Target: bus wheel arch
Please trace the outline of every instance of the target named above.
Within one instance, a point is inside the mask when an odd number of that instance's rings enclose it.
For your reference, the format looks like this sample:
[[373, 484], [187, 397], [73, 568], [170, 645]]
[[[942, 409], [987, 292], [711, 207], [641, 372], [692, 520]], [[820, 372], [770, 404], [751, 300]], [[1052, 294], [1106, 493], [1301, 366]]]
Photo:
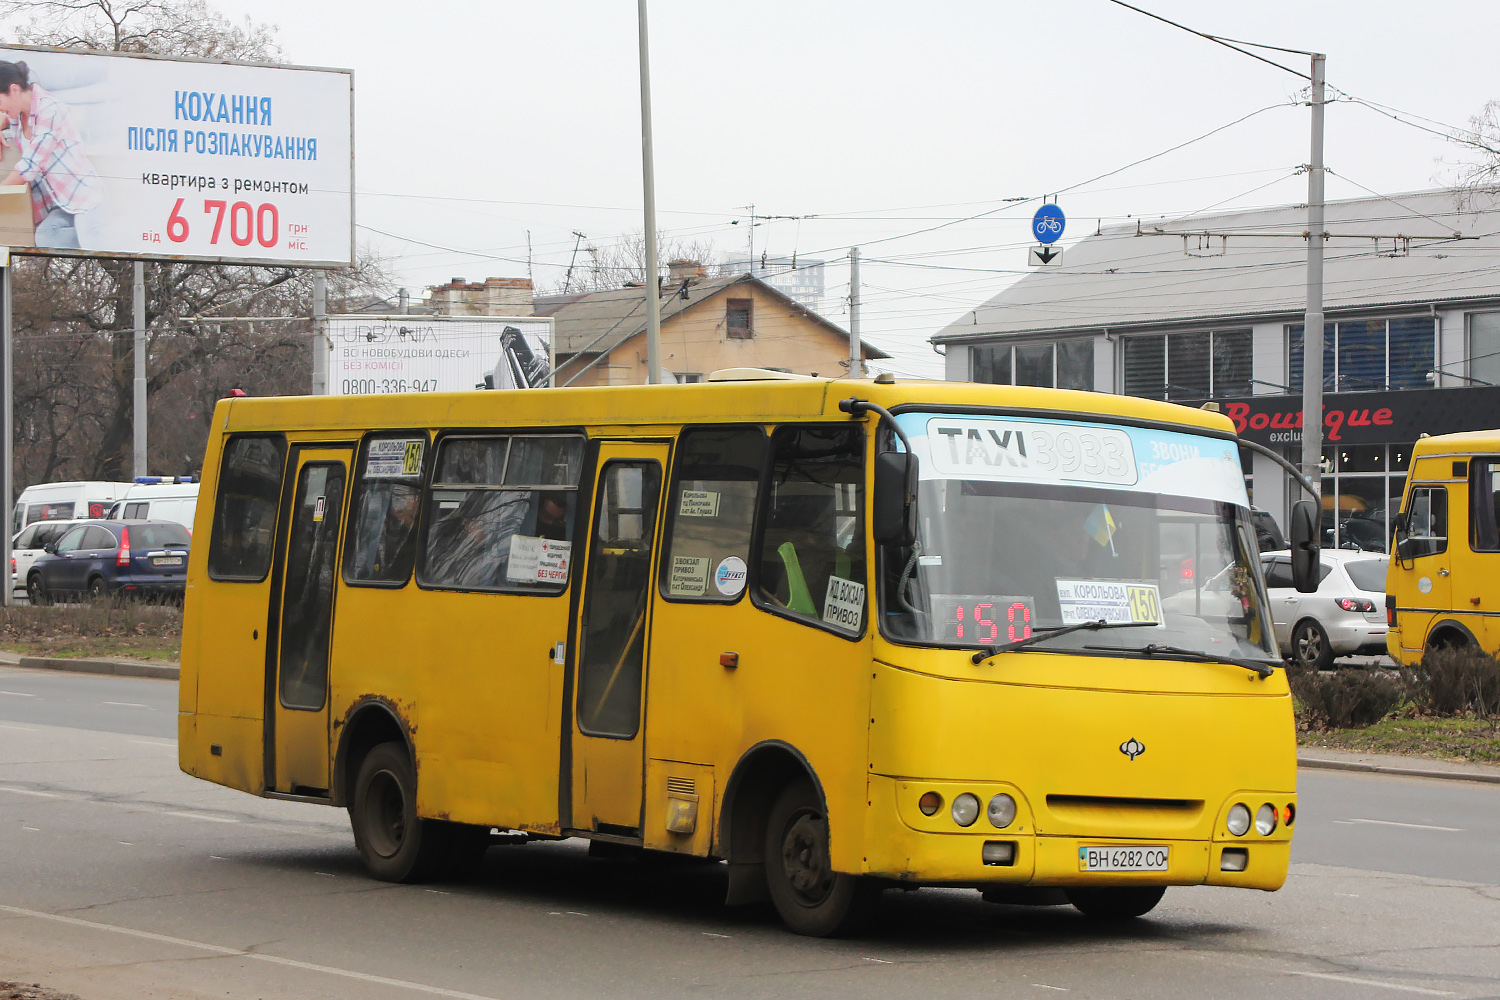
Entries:
[[333, 774], [332, 805], [347, 807], [355, 779], [366, 755], [377, 746], [387, 742], [402, 742], [415, 769], [416, 757], [408, 726], [397, 709], [383, 698], [368, 696], [357, 702], [347, 713], [338, 744]]
[[1467, 646], [1478, 648], [1478, 641], [1470, 630], [1460, 622], [1450, 619], [1444, 619], [1436, 623], [1430, 630], [1424, 646], [1424, 652], [1439, 649], [1460, 648]]
[[775, 739], [754, 745], [742, 755], [725, 786], [717, 832], [718, 854], [728, 862], [729, 880], [726, 906], [769, 900], [770, 896], [764, 870], [765, 832], [772, 809], [783, 790], [799, 781], [810, 785], [819, 802], [827, 802], [815, 772], [803, 754], [790, 744]]

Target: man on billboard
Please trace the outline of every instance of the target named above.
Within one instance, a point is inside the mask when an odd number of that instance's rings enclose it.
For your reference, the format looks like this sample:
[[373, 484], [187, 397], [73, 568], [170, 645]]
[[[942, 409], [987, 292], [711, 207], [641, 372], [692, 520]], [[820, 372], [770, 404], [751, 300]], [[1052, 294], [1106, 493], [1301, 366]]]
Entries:
[[104, 198], [102, 181], [83, 151], [83, 143], [66, 107], [42, 87], [31, 81], [27, 63], [0, 61], [0, 143], [19, 152], [19, 160], [1, 183], [8, 185], [27, 183], [31, 195], [36, 247], [66, 249], [95, 249], [104, 246], [101, 234]]

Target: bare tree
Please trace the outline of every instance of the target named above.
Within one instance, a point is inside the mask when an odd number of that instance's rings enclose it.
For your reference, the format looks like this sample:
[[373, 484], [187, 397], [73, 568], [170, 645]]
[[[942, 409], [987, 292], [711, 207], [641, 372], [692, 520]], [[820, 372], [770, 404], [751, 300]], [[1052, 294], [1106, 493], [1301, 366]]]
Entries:
[[[616, 289], [630, 283], [644, 283], [646, 270], [645, 236], [641, 230], [636, 230], [602, 246], [587, 243], [583, 249], [590, 259], [587, 265], [576, 268], [570, 283], [565, 286], [561, 281], [544, 289], [544, 294], [558, 294]], [[707, 264], [719, 254], [711, 241], [691, 240], [658, 232], [657, 260], [663, 274], [668, 261], [684, 260]]]
[[1457, 183], [1461, 200], [1466, 201], [1481, 190], [1491, 189], [1500, 183], [1500, 99], [1486, 102], [1480, 114], [1470, 117], [1469, 128], [1455, 131], [1449, 139], [1461, 149], [1461, 157], [1455, 165], [1457, 169]]
[[[13, 268], [17, 399], [16, 478], [18, 485], [61, 478], [124, 479], [133, 465], [133, 266], [130, 261], [30, 256], [17, 258]], [[300, 269], [163, 262], [146, 264], [147, 381], [150, 453], [147, 467], [160, 472], [195, 471], [201, 459], [214, 402], [236, 387], [257, 394], [305, 393], [310, 385], [312, 278]], [[236, 25], [198, 0], [34, 0], [24, 3], [0, 1], [0, 15], [30, 15], [18, 34], [25, 43], [58, 47], [256, 61], [281, 61], [272, 25]], [[330, 305], [386, 285], [378, 261], [366, 258], [351, 271], [330, 276]]]

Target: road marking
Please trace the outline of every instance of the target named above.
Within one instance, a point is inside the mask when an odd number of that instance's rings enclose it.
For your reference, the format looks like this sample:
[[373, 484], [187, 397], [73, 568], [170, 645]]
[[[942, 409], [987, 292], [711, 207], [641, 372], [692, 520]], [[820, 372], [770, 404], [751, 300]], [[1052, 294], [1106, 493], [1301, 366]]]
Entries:
[[1367, 986], [1373, 986], [1427, 995], [1446, 996], [1458, 995], [1451, 991], [1444, 991], [1406, 985], [1325, 973], [1294, 971], [1289, 974]]
[[23, 829], [28, 831], [35, 832], [40, 832], [40, 828], [35, 828], [27, 826], [23, 826]]
[[133, 707], [137, 708], [150, 709], [150, 706], [139, 703], [130, 703], [110, 701], [106, 701], [101, 703], [103, 704], [120, 707]]
[[19, 726], [0, 724], [0, 728], [26, 732], [35, 732], [35, 728]]
[[58, 797], [53, 793], [45, 792], [6, 786], [0, 786], [0, 791], [9, 792], [17, 794], [28, 795], [40, 797]]
[[722, 934], [711, 932], [702, 932], [704, 937], [705, 936], [718, 939], [730, 939], [731, 935]]
[[133, 740], [127, 741], [134, 744], [170, 748], [176, 748], [176, 743], [167, 743], [155, 741], [141, 740]]
[[406, 989], [437, 996], [449, 997], [455, 1000], [495, 1000], [495, 998], [396, 979], [311, 963], [117, 926], [0, 904], [0, 911], [34, 919], [47, 920], [94, 930], [105, 931], [163, 943], [202, 950], [221, 955], [256, 960], [278, 965], [343, 977], [360, 981]]
[[240, 821], [232, 818], [220, 817], [185, 811], [165, 811], [164, 814], [179, 817], [211, 822], [222, 823], [237, 823]]
[[1058, 987], [1040, 983], [1033, 983], [1032, 985], [1036, 987], [1045, 988], [1050, 990], [1063, 991], [1070, 991], [1066, 988]]
[[15, 692], [6, 690], [0, 690], [0, 695], [29, 698], [37, 697], [37, 695], [30, 693]]
[[1353, 818], [1342, 821], [1334, 821], [1346, 824], [1365, 824], [1380, 825], [1412, 829], [1418, 829], [1445, 832], [1464, 832], [1462, 828], [1454, 828], [1442, 826], [1407, 823], [1374, 819]]

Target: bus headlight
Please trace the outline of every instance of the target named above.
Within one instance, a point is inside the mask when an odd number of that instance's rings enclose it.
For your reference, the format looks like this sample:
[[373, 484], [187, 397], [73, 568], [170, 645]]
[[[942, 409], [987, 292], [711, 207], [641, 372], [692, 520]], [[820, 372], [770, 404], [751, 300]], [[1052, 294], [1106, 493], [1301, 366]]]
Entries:
[[1268, 836], [1276, 830], [1278, 817], [1276, 806], [1266, 803], [1258, 808], [1255, 819], [1255, 829], [1261, 836]]
[[1005, 793], [999, 793], [991, 798], [987, 807], [987, 816], [992, 825], [998, 829], [1003, 829], [1014, 821], [1016, 814], [1016, 804], [1014, 798]]
[[963, 793], [955, 797], [951, 809], [951, 814], [955, 823], [962, 827], [968, 827], [976, 821], [979, 813], [980, 803], [975, 795], [968, 793]]
[[1247, 806], [1241, 803], [1236, 803], [1230, 809], [1227, 816], [1226, 827], [1231, 834], [1237, 836], [1243, 836], [1248, 830], [1251, 824], [1251, 814]]

